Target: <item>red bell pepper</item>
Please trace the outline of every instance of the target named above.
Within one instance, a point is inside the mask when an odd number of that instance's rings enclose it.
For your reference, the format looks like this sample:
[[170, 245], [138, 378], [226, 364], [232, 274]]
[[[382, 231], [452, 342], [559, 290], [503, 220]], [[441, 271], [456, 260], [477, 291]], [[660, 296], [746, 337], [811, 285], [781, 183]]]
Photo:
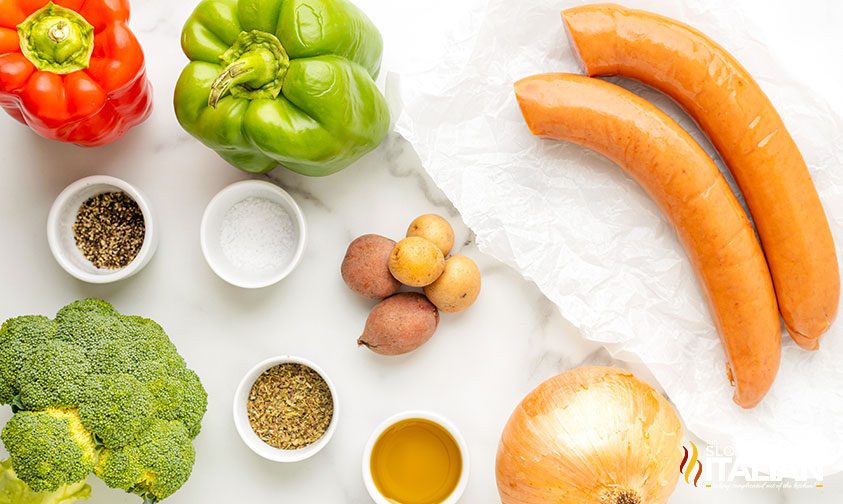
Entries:
[[143, 52], [137, 40], [127, 25], [130, 8], [127, 0], [0, 0], [0, 104], [8, 113], [46, 138], [88, 146], [102, 145], [115, 141], [129, 129], [145, 120], [151, 111], [151, 88], [146, 75]]

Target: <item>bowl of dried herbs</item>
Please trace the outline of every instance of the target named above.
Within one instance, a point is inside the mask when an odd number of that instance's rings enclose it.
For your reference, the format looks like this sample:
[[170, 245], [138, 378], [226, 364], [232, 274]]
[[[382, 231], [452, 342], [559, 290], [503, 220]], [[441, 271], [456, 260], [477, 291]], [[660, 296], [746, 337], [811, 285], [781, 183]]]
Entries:
[[336, 428], [338, 415], [337, 395], [334, 385], [323, 370], [307, 359], [289, 356], [281, 356], [265, 360], [254, 367], [244, 377], [236, 391], [233, 405], [235, 426], [245, 444], [257, 454], [267, 459], [280, 462], [297, 462], [311, 457], [320, 451], [330, 440]]

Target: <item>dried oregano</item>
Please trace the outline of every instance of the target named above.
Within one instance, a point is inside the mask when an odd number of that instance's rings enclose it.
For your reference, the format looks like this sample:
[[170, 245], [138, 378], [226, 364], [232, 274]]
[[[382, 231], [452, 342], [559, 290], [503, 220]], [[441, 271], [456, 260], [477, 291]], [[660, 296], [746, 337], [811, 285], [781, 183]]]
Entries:
[[252, 428], [261, 439], [271, 446], [281, 449], [297, 449], [312, 444], [323, 436], [332, 420], [334, 408], [333, 399], [329, 386], [319, 374], [307, 366], [293, 363], [284, 363], [276, 366], [264, 372], [253, 385], [250, 393], [247, 407], [249, 420]]

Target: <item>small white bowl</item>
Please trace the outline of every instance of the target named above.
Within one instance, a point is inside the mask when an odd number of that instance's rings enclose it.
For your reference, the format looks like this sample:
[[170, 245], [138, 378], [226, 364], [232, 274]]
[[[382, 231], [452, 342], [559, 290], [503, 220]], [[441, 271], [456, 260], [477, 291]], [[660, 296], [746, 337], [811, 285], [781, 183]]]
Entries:
[[395, 504], [380, 493], [375, 484], [371, 471], [371, 460], [373, 448], [380, 437], [388, 428], [403, 420], [416, 419], [428, 420], [441, 426], [448, 431], [457, 443], [462, 459], [462, 471], [457, 486], [451, 494], [442, 504], [456, 504], [462, 496], [467, 486], [470, 472], [470, 459], [467, 445], [462, 435], [453, 423], [441, 415], [429, 411], [415, 410], [397, 414], [383, 421], [373, 432], [364, 450], [362, 465], [362, 474], [367, 491], [376, 504]]
[[[233, 413], [235, 426], [244, 443], [255, 453], [266, 459], [278, 462], [289, 463], [301, 461], [312, 457], [326, 446], [332, 437], [336, 429], [339, 415], [339, 405], [337, 392], [333, 383], [325, 372], [315, 364], [307, 359], [290, 356], [280, 356], [265, 360], [252, 368], [241, 381], [235, 393], [233, 404]], [[248, 416], [247, 407], [249, 395], [256, 380], [266, 371], [278, 365], [286, 363], [300, 364], [312, 369], [324, 379], [330, 390], [333, 401], [333, 415], [330, 423], [326, 431], [320, 439], [309, 445], [295, 450], [285, 450], [273, 447], [261, 440], [251, 427]]]
[[[130, 184], [118, 178], [107, 176], [91, 176], [76, 181], [63, 190], [56, 199], [49, 213], [47, 227], [47, 237], [51, 252], [63, 269], [76, 278], [89, 283], [102, 284], [114, 282], [130, 277], [142, 269], [151, 259], [158, 246], [157, 221], [148, 200], [140, 191]], [[106, 192], [124, 192], [137, 203], [144, 217], [145, 231], [144, 241], [137, 255], [127, 266], [117, 270], [99, 269], [86, 259], [76, 244], [73, 228], [79, 209], [87, 199]]]
[[[209, 267], [223, 280], [238, 287], [253, 289], [266, 287], [274, 284], [286, 277], [295, 269], [302, 259], [307, 239], [306, 224], [303, 212], [297, 203], [288, 193], [278, 186], [269, 182], [257, 180], [246, 180], [229, 185], [217, 194], [208, 205], [202, 218], [200, 237], [202, 250]], [[233, 206], [250, 197], [264, 198], [280, 205], [289, 213], [295, 227], [294, 231], [296, 242], [295, 249], [290, 262], [278, 269], [258, 272], [245, 270], [236, 267], [225, 257], [220, 240], [223, 220], [228, 210]]]

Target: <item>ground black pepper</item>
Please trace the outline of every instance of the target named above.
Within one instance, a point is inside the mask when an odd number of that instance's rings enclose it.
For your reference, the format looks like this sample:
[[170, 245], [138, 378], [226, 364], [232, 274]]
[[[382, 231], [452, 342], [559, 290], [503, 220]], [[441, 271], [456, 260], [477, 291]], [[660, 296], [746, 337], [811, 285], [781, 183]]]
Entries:
[[144, 241], [145, 233], [144, 216], [138, 204], [129, 196], [123, 192], [111, 192], [97, 195], [85, 201], [79, 209], [73, 228], [76, 244], [84, 256], [98, 269], [120, 269], [128, 265], [137, 255]]

